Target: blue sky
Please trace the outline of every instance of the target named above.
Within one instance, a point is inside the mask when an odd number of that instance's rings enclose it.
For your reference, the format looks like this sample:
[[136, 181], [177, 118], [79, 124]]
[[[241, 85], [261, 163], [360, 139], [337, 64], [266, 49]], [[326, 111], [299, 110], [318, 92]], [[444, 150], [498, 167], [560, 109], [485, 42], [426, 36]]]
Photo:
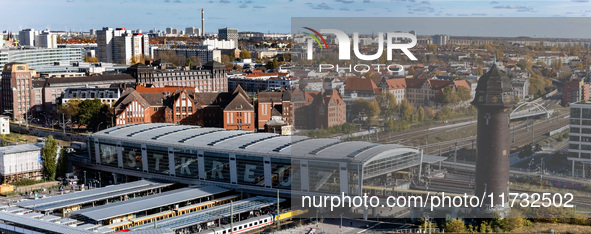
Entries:
[[533, 1], [509, 1], [495, 0], [491, 1], [423, 0], [322, 0], [318, 1], [306, 0], [1, 0], [3, 20], [0, 21], [0, 30], [9, 30], [16, 31], [23, 28], [82, 31], [87, 31], [92, 28], [99, 29], [105, 26], [148, 30], [153, 28], [164, 30], [167, 26], [182, 29], [189, 26], [201, 27], [201, 8], [205, 8], [206, 18], [205, 32], [215, 32], [222, 27], [231, 27], [243, 31], [277, 32], [284, 33], [290, 32], [291, 17], [459, 17], [582, 17], [591, 16], [591, 0]]

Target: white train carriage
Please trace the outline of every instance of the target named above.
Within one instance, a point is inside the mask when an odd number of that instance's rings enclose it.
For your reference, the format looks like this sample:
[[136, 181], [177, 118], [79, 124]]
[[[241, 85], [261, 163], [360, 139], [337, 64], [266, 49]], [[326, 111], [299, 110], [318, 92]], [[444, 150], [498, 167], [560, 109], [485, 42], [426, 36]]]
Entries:
[[244, 233], [273, 224], [274, 215], [264, 215], [252, 218], [244, 220], [239, 222], [234, 222], [233, 227], [229, 224], [199, 232], [201, 234], [221, 234], [240, 233]]

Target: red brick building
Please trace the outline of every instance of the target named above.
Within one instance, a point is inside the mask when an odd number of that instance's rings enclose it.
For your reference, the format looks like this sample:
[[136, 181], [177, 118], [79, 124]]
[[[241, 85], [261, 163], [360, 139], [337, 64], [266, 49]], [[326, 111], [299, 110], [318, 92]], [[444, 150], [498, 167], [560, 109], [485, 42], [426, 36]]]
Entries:
[[320, 92], [307, 92], [295, 89], [291, 94], [294, 116], [294, 125], [296, 129], [321, 129], [343, 124], [346, 123], [346, 104], [339, 94], [337, 90], [327, 90]]
[[223, 128], [230, 130], [240, 130], [255, 131], [255, 111], [254, 107], [251, 103], [251, 101], [246, 92], [239, 85], [232, 94], [232, 100], [223, 109]]
[[574, 103], [585, 100], [589, 100], [590, 97], [589, 84], [585, 84], [582, 79], [576, 79], [564, 82], [563, 91], [563, 95], [562, 106], [569, 106], [570, 103]]
[[8, 63], [3, 67], [1, 83], [0, 108], [4, 114], [10, 115], [14, 121], [26, 121], [30, 114], [29, 109], [35, 104], [35, 100], [32, 96], [34, 96], [33, 89], [31, 72], [26, 64], [18, 63]]
[[257, 117], [257, 129], [261, 130], [265, 128], [265, 124], [269, 121], [275, 116], [280, 117], [282, 121], [286, 122], [289, 125], [293, 125], [293, 115], [291, 105], [291, 90], [284, 90], [281, 92], [259, 92], [257, 96], [258, 96]]
[[222, 127], [228, 129], [238, 129], [255, 131], [255, 121], [254, 108], [249, 97], [240, 86], [232, 93], [200, 93], [195, 88], [189, 87], [168, 87], [148, 88], [139, 86], [135, 89], [127, 89], [122, 95], [115, 105], [116, 125], [121, 125], [137, 123], [170, 123], [188, 125], [195, 125], [207, 127]]

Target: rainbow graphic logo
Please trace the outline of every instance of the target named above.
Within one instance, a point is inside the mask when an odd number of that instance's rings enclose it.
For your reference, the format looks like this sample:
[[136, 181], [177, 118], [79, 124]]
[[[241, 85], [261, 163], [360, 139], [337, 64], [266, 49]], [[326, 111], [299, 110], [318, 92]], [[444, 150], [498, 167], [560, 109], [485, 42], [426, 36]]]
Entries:
[[[312, 34], [307, 32], [303, 32], [313, 38], [318, 44], [322, 51], [323, 50], [327, 50], [327, 44], [323, 36], [317, 31], [311, 28], [307, 27], [302, 27], [305, 29], [309, 30], [315, 34], [315, 35]], [[322, 44], [320, 41], [318, 38], [319, 38], [322, 40]], [[319, 37], [316, 37], [317, 36]]]

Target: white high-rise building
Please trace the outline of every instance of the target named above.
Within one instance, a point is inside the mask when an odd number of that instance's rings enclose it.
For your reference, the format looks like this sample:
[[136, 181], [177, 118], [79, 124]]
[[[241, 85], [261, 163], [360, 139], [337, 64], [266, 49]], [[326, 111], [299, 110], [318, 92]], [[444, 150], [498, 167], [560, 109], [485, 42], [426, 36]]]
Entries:
[[98, 60], [102, 62], [110, 62], [130, 65], [138, 62], [142, 55], [149, 55], [149, 36], [141, 33], [133, 33], [129, 30], [125, 30], [125, 28], [118, 28], [114, 30], [111, 28], [102, 28], [104, 29], [97, 32]]
[[57, 48], [57, 35], [52, 33], [48, 31], [45, 31], [35, 36], [35, 41], [34, 43], [36, 47], [43, 48]]
[[113, 40], [112, 42], [114, 32], [113, 28], [109, 28], [105, 27], [101, 30], [97, 30], [97, 45], [98, 51], [97, 55], [100, 62], [113, 62]]
[[185, 34], [186, 34], [190, 36], [197, 36], [201, 35], [201, 29], [199, 28], [191, 27], [187, 27], [185, 30]]
[[24, 46], [34, 46], [35, 34], [35, 30], [33, 29], [24, 29], [19, 32], [19, 45]]
[[223, 40], [211, 39], [207, 39], [200, 42], [201, 45], [203, 45], [207, 46], [211, 49], [233, 49], [237, 48], [237, 46], [234, 40]]

